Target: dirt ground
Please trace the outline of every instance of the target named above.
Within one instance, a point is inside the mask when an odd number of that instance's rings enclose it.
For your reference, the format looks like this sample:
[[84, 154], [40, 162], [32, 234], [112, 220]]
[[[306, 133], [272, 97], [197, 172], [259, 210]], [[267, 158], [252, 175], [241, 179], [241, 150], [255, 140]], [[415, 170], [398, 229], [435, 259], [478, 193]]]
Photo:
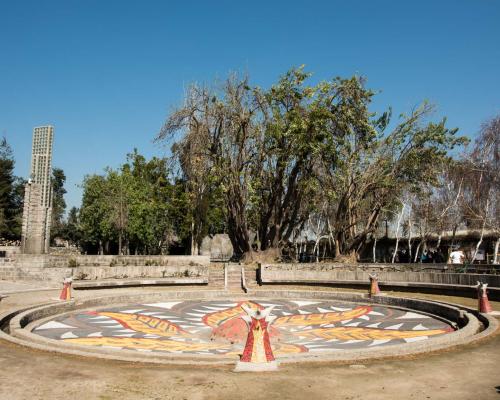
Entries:
[[[75, 357], [35, 351], [0, 340], [0, 399], [12, 400], [29, 399], [121, 399], [265, 399], [269, 398], [282, 399], [437, 399], [500, 399], [500, 336], [497, 332], [495, 336], [482, 342], [452, 350], [401, 359], [382, 360], [355, 364], [304, 363], [281, 366], [278, 372], [264, 373], [234, 373], [230, 367], [177, 367], [127, 363]], [[35, 303], [57, 297], [57, 290], [14, 294], [0, 303], [0, 313], [15, 305]], [[474, 304], [474, 300], [442, 296], [418, 295], [446, 301]], [[83, 297], [96, 295], [90, 290], [76, 294]], [[99, 291], [98, 295], [105, 295], [106, 291]], [[495, 302], [494, 307], [498, 309], [499, 304]]]

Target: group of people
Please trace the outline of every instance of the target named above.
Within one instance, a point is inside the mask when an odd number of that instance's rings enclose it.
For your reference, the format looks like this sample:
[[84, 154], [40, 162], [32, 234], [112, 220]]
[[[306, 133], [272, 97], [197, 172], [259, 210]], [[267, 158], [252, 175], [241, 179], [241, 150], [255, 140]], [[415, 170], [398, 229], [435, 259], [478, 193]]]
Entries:
[[[428, 249], [424, 249], [421, 255], [418, 257], [417, 262], [426, 263], [445, 263], [454, 264], [463, 264], [465, 259], [465, 255], [463, 251], [458, 248], [454, 249], [447, 258], [445, 254], [440, 249], [430, 248]], [[407, 249], [402, 249], [397, 252], [394, 262], [399, 263], [410, 263], [415, 261], [410, 254]]]
[[[417, 262], [428, 263], [441, 263], [445, 262], [445, 258], [442, 253], [439, 249], [425, 249], [422, 253], [417, 260]], [[414, 262], [414, 258], [410, 254], [407, 249], [403, 249], [398, 251], [394, 261], [397, 263], [409, 263]]]

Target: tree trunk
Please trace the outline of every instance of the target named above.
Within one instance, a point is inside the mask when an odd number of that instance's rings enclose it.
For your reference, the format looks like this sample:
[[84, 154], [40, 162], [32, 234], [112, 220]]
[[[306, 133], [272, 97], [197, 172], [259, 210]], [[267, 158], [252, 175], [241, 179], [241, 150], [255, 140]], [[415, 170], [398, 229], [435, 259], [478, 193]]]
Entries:
[[481, 230], [480, 237], [476, 245], [473, 255], [471, 259], [471, 264], [473, 264], [477, 255], [480, 246], [483, 240], [484, 232], [484, 222]]
[[404, 211], [405, 206], [403, 205], [401, 209], [401, 212], [398, 216], [397, 226], [396, 231], [396, 243], [394, 251], [392, 258], [391, 263], [394, 263], [397, 254], [399, 242], [399, 232], [401, 221]]
[[436, 249], [439, 249], [441, 243], [442, 235], [442, 231], [441, 231], [438, 237], [437, 246], [436, 244]]
[[393, 252], [392, 258], [391, 259], [391, 263], [394, 264], [398, 249], [399, 241], [399, 237], [397, 237], [396, 240], [395, 248]]
[[408, 262], [412, 263], [411, 262], [412, 256], [412, 248], [411, 235], [411, 231], [410, 231], [408, 239]]
[[423, 241], [419, 241], [419, 242], [416, 249], [415, 254], [414, 261], [412, 262], [416, 263], [418, 258], [419, 252], [422, 242]]
[[338, 239], [335, 239], [335, 259], [337, 259], [340, 255], [340, 243]]
[[373, 247], [372, 249], [373, 259], [373, 263], [374, 263], [378, 262], [376, 260], [376, 249], [377, 239], [378, 238], [374, 237]]
[[319, 247], [321, 239], [328, 238], [328, 237], [326, 234], [325, 236], [321, 236], [317, 238], [313, 251], [313, 254], [316, 254], [316, 262], [320, 261], [319, 260]]
[[454, 225], [452, 233], [452, 238], [451, 243], [453, 247], [455, 244], [456, 231], [458, 227], [457, 225]]
[[195, 246], [194, 229], [194, 218], [191, 223], [191, 248], [190, 253], [191, 255], [195, 255], [194, 250], [195, 252]]
[[411, 219], [412, 207], [410, 204], [409, 208], [408, 221], [408, 262], [411, 263], [412, 257], [412, 221]]
[[493, 264], [498, 264], [498, 255], [500, 244], [500, 238], [497, 238], [494, 249], [494, 253]]
[[[297, 238], [294, 233], [293, 241], [293, 245], [295, 253], [294, 259], [297, 260], [298, 260], [298, 256], [300, 251], [299, 247], [297, 243]], [[258, 239], [258, 232], [257, 234], [257, 241]]]
[[[228, 235], [232, 244], [234, 253], [236, 256], [240, 256], [246, 259], [252, 259], [253, 257], [251, 253], [253, 252], [250, 242], [250, 238], [248, 232], [248, 227], [245, 214], [245, 205], [243, 197], [238, 188], [228, 191], [227, 195], [227, 203]], [[261, 231], [261, 248], [264, 249], [266, 245], [264, 242], [268, 239], [266, 237]]]
[[118, 255], [122, 255], [122, 232], [123, 231], [119, 230], [118, 241]]

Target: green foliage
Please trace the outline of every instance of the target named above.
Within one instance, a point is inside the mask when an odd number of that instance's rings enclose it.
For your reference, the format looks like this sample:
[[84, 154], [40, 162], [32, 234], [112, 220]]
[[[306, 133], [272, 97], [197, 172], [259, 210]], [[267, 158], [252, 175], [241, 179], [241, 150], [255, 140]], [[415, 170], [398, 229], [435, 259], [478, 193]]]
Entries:
[[250, 229], [257, 233], [256, 244], [260, 250], [279, 249], [295, 238], [314, 215], [328, 221], [328, 237], [334, 237], [338, 253], [354, 253], [375, 228], [382, 210], [394, 207], [403, 191], [418, 192], [423, 186], [436, 185], [439, 168], [448, 158], [448, 151], [466, 140], [455, 136], [457, 130], [445, 128], [445, 119], [437, 123], [425, 121], [433, 110], [426, 102], [407, 116], [403, 116], [392, 132], [386, 133], [392, 115], [391, 108], [379, 116], [370, 111], [370, 103], [375, 93], [365, 87], [365, 82], [361, 77], [337, 78], [311, 86], [307, 83], [310, 75], [301, 67], [288, 71], [269, 91], [251, 87], [247, 78], [232, 76], [221, 86], [212, 88], [193, 86], [189, 89], [183, 106], [171, 113], [158, 136], [157, 140], [178, 140], [171, 148], [181, 167], [189, 192], [193, 197], [190, 202], [194, 214], [204, 207], [203, 200], [211, 187], [219, 188], [224, 202], [228, 230], [235, 252], [250, 253], [252, 248]]
[[75, 268], [79, 266], [78, 262], [74, 258], [70, 258], [69, 260], [68, 258], [68, 268]]
[[76, 207], [72, 207], [69, 212], [66, 223], [63, 230], [62, 237], [67, 240], [74, 244], [78, 244], [81, 239], [81, 233], [79, 229], [79, 211]]
[[66, 203], [64, 199], [64, 196], [67, 192], [64, 186], [66, 179], [66, 177], [63, 170], [59, 168], [53, 168], [51, 181], [52, 187], [52, 223], [51, 234], [52, 238], [57, 237], [63, 237], [65, 228], [64, 214], [66, 209]]
[[82, 241], [84, 243], [96, 244], [101, 248], [104, 241], [109, 241], [113, 236], [110, 222], [108, 217], [111, 213], [111, 207], [106, 197], [107, 191], [107, 182], [104, 176], [93, 175], [85, 177], [83, 184], [83, 198], [79, 216], [80, 222], [80, 228], [83, 236]]
[[[84, 194], [78, 222], [82, 246], [90, 252], [153, 254], [167, 253], [170, 245], [186, 245], [191, 235], [191, 225], [193, 213], [185, 183], [182, 179], [171, 179], [167, 159], [154, 157], [148, 161], [135, 150], [127, 156], [126, 163], [117, 170], [106, 168], [104, 176], [94, 175], [86, 177], [83, 186]], [[206, 213], [206, 220], [211, 221], [219, 218], [215, 210]], [[215, 224], [217, 229], [220, 223], [210, 222]]]
[[0, 141], [0, 238], [4, 238], [12, 240], [20, 239], [21, 233], [22, 208], [24, 192], [24, 181], [18, 178], [13, 175], [14, 165], [14, 161], [11, 148], [4, 137]]

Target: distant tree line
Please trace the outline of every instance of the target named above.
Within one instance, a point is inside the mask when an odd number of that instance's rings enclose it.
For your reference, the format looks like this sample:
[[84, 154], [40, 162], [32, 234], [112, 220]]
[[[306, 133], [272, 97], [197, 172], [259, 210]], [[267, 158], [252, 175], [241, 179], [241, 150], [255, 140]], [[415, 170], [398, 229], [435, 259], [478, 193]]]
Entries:
[[[72, 207], [66, 216], [65, 188], [66, 176], [62, 169], [54, 168], [51, 175], [52, 193], [52, 214], [51, 243], [55, 246], [58, 239], [79, 247], [82, 252], [90, 254], [187, 254], [198, 251], [198, 245], [206, 235], [224, 232], [226, 228], [220, 190], [214, 190], [202, 198], [193, 198], [188, 189], [186, 180], [172, 172], [169, 158], [153, 158], [148, 161], [134, 149], [119, 169], [106, 168], [105, 173], [86, 176], [83, 182], [83, 195], [81, 208]], [[17, 243], [21, 237], [21, 231], [25, 180], [14, 176], [14, 161], [10, 147], [3, 138], [0, 142], [0, 243]]]
[[[222, 207], [217, 207], [219, 202], [216, 193], [208, 193], [207, 197], [194, 206], [185, 180], [172, 174], [169, 168], [168, 159], [154, 157], [148, 161], [135, 150], [127, 156], [127, 161], [118, 170], [106, 169], [105, 174], [87, 176], [83, 183], [84, 194], [78, 217], [75, 210], [73, 217], [76, 221], [78, 242], [85, 251], [101, 254], [149, 254], [190, 253], [192, 240], [197, 243], [209, 233], [217, 233], [225, 229]], [[196, 225], [197, 231], [192, 229]]]

